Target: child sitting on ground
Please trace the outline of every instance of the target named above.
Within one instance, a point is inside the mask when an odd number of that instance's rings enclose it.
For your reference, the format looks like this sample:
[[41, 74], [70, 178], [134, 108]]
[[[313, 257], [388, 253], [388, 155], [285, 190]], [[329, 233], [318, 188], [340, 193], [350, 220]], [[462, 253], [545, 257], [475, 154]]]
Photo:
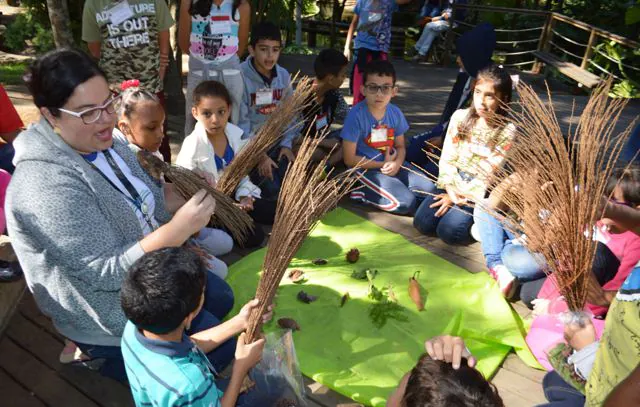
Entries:
[[451, 406], [466, 407], [502, 407], [504, 404], [495, 386], [489, 383], [475, 367], [476, 361], [465, 346], [461, 337], [439, 336], [425, 342], [426, 353], [421, 356], [416, 366], [402, 378], [398, 387], [387, 401], [387, 407], [447, 407]]
[[[304, 112], [306, 120], [305, 127], [302, 134], [314, 134], [318, 132], [327, 131], [335, 121], [343, 121], [349, 111], [349, 107], [339, 90], [347, 75], [348, 61], [343, 54], [334, 49], [324, 49], [319, 53], [314, 62], [315, 79], [314, 83], [315, 93], [312, 103]], [[314, 160], [320, 160], [334, 150], [328, 162], [330, 167], [342, 161], [342, 152], [340, 146], [340, 140], [337, 136], [338, 129], [330, 132], [320, 144], [314, 155]]]
[[[215, 371], [206, 354], [247, 328], [249, 315], [259, 302], [255, 299], [243, 307], [238, 315], [221, 324], [189, 336], [186, 332], [202, 308], [205, 298], [206, 269], [200, 258], [192, 252], [183, 248], [165, 248], [145, 255], [134, 264], [126, 277], [121, 290], [121, 302], [124, 313], [129, 321], [125, 327], [121, 342], [121, 349], [132, 394], [137, 406], [154, 405], [162, 406], [193, 405], [231, 407], [261, 405], [266, 396], [255, 390], [239, 397], [242, 382], [251, 368], [261, 360], [265, 339], [260, 339], [250, 344], [245, 344], [245, 333], [241, 334], [237, 341], [231, 379], [227, 382], [215, 378], [220, 372]], [[270, 310], [263, 318], [266, 323], [271, 317]]]
[[414, 219], [414, 227], [424, 234], [436, 235], [449, 244], [467, 244], [472, 242], [470, 230], [473, 223], [472, 208], [468, 203], [481, 200], [485, 196], [487, 179], [496, 167], [500, 165], [511, 144], [516, 128], [511, 124], [505, 125], [492, 121], [492, 115], [504, 116], [506, 112], [504, 104], [511, 102], [512, 88], [512, 79], [506, 70], [497, 66], [492, 66], [479, 72], [473, 93], [473, 102], [470, 108], [456, 111], [451, 117], [439, 164], [439, 175], [436, 183], [431, 183], [424, 191], [428, 194], [416, 212]]
[[[243, 132], [241, 128], [229, 122], [230, 112], [232, 101], [230, 94], [224, 85], [215, 81], [203, 81], [193, 90], [192, 113], [197, 122], [194, 131], [184, 139], [176, 164], [189, 169], [198, 170], [217, 180], [248, 141], [242, 138]], [[273, 223], [275, 216], [276, 202], [262, 199], [260, 188], [252, 183], [247, 175], [242, 179], [235, 193], [235, 198], [239, 203], [240, 207], [249, 213], [256, 222], [269, 225]], [[261, 228], [256, 227], [253, 235], [244, 242], [244, 247], [254, 247], [260, 245], [265, 237]]]
[[[248, 139], [254, 136], [266, 120], [276, 109], [280, 102], [292, 93], [291, 78], [288, 71], [277, 64], [282, 46], [280, 29], [271, 22], [263, 22], [255, 25], [251, 32], [251, 39], [249, 47], [250, 56], [241, 65], [245, 87], [238, 126], [244, 131], [243, 138]], [[292, 150], [294, 139], [299, 135], [300, 129], [292, 126], [285, 134], [281, 142], [265, 155], [250, 176], [254, 183], [261, 186], [263, 198], [276, 201], [288, 163], [293, 161], [295, 157]]]
[[365, 158], [361, 166], [368, 171], [362, 173], [360, 181], [365, 187], [352, 193], [352, 198], [392, 213], [403, 214], [412, 214], [423, 197], [419, 192], [428, 190], [430, 182], [420, 174], [420, 169], [405, 161], [405, 134], [409, 126], [404, 116], [398, 107], [390, 102], [397, 93], [395, 68], [389, 61], [373, 61], [366, 65], [363, 75], [364, 83], [361, 90], [365, 96], [365, 101], [353, 107], [347, 116], [340, 136], [343, 141], [344, 164], [352, 168]]
[[[139, 87], [139, 80], [127, 80], [121, 86], [122, 92], [119, 113], [118, 127], [132, 151], [137, 152], [141, 150], [145, 150], [152, 153], [162, 159], [162, 157], [158, 151], [164, 137], [163, 125], [165, 118], [165, 113], [160, 101], [155, 94]], [[227, 274], [227, 267], [225, 263], [214, 256], [223, 256], [233, 249], [233, 241], [230, 235], [221, 230], [207, 227], [202, 229], [189, 243], [206, 259], [214, 273], [224, 279]]]

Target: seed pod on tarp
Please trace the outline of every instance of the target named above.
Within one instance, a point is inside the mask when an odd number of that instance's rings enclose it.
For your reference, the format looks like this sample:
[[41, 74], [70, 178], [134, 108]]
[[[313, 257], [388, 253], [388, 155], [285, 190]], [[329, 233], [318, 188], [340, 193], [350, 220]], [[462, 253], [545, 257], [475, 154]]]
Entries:
[[416, 276], [421, 272], [416, 271], [413, 276], [409, 280], [409, 285], [408, 289], [409, 295], [412, 300], [415, 304], [419, 312], [420, 311], [424, 310], [424, 303], [421, 295], [419, 282], [417, 281]]
[[284, 329], [290, 329], [293, 331], [297, 331], [301, 330], [300, 326], [299, 325], [294, 319], [290, 318], [279, 318], [277, 322], [280, 327]]

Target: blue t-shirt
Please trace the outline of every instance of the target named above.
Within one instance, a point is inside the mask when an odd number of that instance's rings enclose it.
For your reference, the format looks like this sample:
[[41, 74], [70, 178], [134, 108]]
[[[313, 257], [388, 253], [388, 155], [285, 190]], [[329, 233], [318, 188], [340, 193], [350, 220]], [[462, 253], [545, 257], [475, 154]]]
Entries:
[[[375, 148], [376, 142], [371, 140], [372, 130], [378, 128], [386, 128], [390, 144], [398, 136], [404, 135], [408, 131], [409, 126], [401, 110], [395, 105], [390, 103], [387, 107], [383, 118], [379, 121], [375, 119], [369, 110], [365, 100], [359, 103], [350, 110], [345, 120], [340, 136], [343, 140], [356, 143], [356, 155], [371, 159], [378, 161], [384, 161], [384, 151], [383, 147]], [[392, 130], [392, 135], [388, 130]]]
[[220, 403], [223, 393], [217, 389], [214, 379], [214, 372], [207, 358], [196, 346], [187, 335], [183, 335], [182, 342], [174, 342], [155, 340], [144, 337], [133, 323], [128, 322], [122, 335], [121, 347], [129, 383], [136, 406], [177, 406], [220, 407]]
[[359, 18], [354, 47], [355, 49], [364, 48], [377, 51], [389, 52], [391, 35], [391, 23], [392, 13], [398, 10], [398, 6], [395, 0], [357, 0], [354, 12]]

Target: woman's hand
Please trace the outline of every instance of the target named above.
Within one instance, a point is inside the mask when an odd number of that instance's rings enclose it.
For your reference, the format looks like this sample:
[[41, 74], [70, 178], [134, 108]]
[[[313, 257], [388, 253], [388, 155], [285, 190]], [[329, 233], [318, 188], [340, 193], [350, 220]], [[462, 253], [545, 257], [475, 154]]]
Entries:
[[213, 188], [215, 188], [217, 184], [215, 177], [211, 174], [205, 171], [198, 169], [194, 169], [193, 172], [202, 178], [207, 182], [207, 184]]
[[207, 225], [215, 211], [216, 201], [204, 189], [199, 191], [177, 211], [172, 219], [169, 223], [174, 227], [174, 232], [184, 237], [183, 242], [187, 240], [192, 235], [199, 231]]
[[439, 207], [434, 216], [439, 217], [444, 216], [452, 205], [453, 203], [451, 199], [448, 194], [444, 193], [445, 194], [440, 194], [436, 196], [434, 202], [430, 206], [430, 208], [434, 208]]

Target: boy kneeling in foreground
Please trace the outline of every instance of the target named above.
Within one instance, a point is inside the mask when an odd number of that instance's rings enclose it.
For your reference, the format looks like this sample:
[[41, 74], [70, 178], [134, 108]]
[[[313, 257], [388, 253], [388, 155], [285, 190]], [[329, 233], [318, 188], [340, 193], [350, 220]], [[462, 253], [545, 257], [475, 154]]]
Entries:
[[[203, 305], [207, 270], [198, 254], [184, 248], [166, 248], [145, 255], [133, 265], [121, 288], [121, 304], [128, 322], [123, 333], [121, 347], [131, 390], [137, 406], [149, 405], [170, 406], [178, 405], [222, 407], [258, 404], [249, 398], [261, 397], [257, 391], [252, 391], [239, 397], [241, 386], [250, 369], [260, 361], [265, 343], [264, 338], [249, 344], [245, 344], [245, 332], [241, 334], [237, 341], [234, 364], [230, 380], [222, 382], [214, 377], [217, 373], [205, 355], [234, 335], [246, 329], [249, 315], [259, 302], [255, 299], [243, 307], [238, 315], [219, 325], [189, 336], [185, 333]], [[272, 317], [270, 308], [263, 318], [266, 322]], [[220, 389], [226, 387], [224, 394]]]
[[447, 336], [438, 336], [425, 342], [426, 353], [422, 355], [415, 367], [401, 379], [399, 386], [389, 398], [387, 402], [387, 407], [504, 407], [503, 402], [496, 388], [485, 379], [480, 372], [475, 369], [476, 361], [464, 344], [462, 338]]

